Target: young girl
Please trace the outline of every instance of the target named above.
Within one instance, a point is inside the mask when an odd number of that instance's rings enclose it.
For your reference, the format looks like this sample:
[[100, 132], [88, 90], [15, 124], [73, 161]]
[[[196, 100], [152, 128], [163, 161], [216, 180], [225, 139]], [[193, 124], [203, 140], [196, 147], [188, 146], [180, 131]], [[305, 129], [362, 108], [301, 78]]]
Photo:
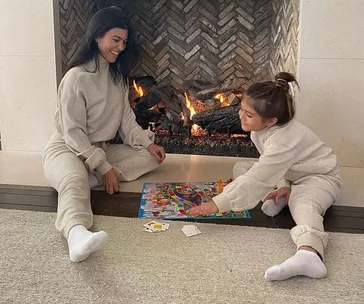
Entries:
[[[88, 231], [94, 221], [90, 203], [90, 188], [99, 185], [104, 185], [106, 192], [112, 194], [119, 191], [119, 181], [132, 181], [144, 174], [153, 170], [165, 159], [165, 153], [163, 148], [153, 143], [153, 133], [143, 129], [136, 123], [134, 114], [129, 105], [127, 77], [137, 60], [138, 51], [133, 31], [128, 20], [119, 8], [110, 7], [101, 10], [94, 15], [88, 26], [83, 44], [69, 70], [60, 83], [58, 94], [57, 110], [53, 120], [56, 130], [45, 148], [43, 162], [45, 175], [49, 183], [58, 191], [58, 207], [56, 227], [68, 241], [70, 259], [74, 262], [83, 261], [93, 252], [103, 247], [107, 239], [107, 234], [102, 231], [95, 233]], [[125, 144], [113, 145], [107, 143], [118, 131]]]
[[[199, 206], [190, 210], [191, 215], [206, 215], [218, 212], [247, 210], [253, 208], [264, 198], [268, 198], [261, 209], [270, 215], [276, 215], [281, 208], [274, 204], [285, 196], [288, 200], [288, 205], [293, 218], [297, 226], [291, 230], [291, 236], [297, 247], [296, 254], [281, 264], [268, 268], [265, 274], [266, 280], [284, 280], [294, 276], [301, 275], [313, 278], [323, 278], [328, 273], [323, 262], [325, 249], [329, 236], [324, 232], [323, 219], [325, 212], [333, 203], [338, 195], [341, 185], [336, 156], [312, 131], [294, 119], [295, 111], [293, 100], [289, 92], [289, 83], [297, 81], [292, 74], [284, 73], [279, 73], [273, 81], [254, 84], [249, 87], [241, 103], [240, 116], [242, 127], [245, 131], [251, 131], [251, 138], [261, 155], [258, 162], [254, 163], [250, 169], [242, 162], [237, 163], [234, 168], [234, 181], [227, 185], [222, 193], [213, 198], [211, 202]], [[278, 191], [271, 192], [274, 187], [278, 187]]]

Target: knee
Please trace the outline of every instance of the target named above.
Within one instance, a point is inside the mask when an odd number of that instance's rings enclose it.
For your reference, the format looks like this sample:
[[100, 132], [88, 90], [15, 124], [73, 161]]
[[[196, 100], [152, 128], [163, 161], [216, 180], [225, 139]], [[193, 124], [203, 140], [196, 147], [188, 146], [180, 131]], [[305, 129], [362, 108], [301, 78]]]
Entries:
[[79, 173], [77, 172], [70, 172], [60, 178], [58, 182], [57, 189], [56, 189], [59, 193], [62, 192], [70, 190], [76, 190], [80, 192], [88, 191], [89, 193], [89, 184], [88, 175]]
[[324, 213], [324, 208], [322, 203], [316, 198], [312, 196], [298, 195], [291, 195], [289, 200], [288, 205], [291, 211], [291, 213], [296, 213], [317, 214], [315, 213], [322, 214], [323, 211]]
[[147, 151], [147, 154], [139, 154], [133, 158], [125, 160], [125, 161], [117, 166], [119, 173], [119, 181], [125, 181], [129, 182], [137, 179], [141, 176], [145, 174], [155, 170], [159, 165], [155, 158]]

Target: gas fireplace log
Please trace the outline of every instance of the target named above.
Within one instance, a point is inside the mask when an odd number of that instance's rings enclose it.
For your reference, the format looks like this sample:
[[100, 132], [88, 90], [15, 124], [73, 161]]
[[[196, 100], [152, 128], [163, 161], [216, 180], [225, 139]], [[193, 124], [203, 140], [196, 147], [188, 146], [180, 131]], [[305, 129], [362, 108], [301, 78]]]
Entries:
[[161, 91], [154, 85], [149, 89], [149, 92], [154, 94], [160, 98], [164, 103], [167, 109], [169, 109], [174, 112], [178, 112], [178, 116], [182, 109], [181, 108], [181, 107], [170, 101], [170, 98], [169, 98]]
[[235, 105], [237, 106], [232, 106], [224, 107], [217, 109], [206, 110], [196, 114], [192, 118], [193, 122], [203, 128], [214, 130], [232, 127], [237, 124], [240, 126], [238, 111], [239, 111], [239, 105]]
[[159, 111], [151, 110], [149, 109], [148, 108], [147, 113], [149, 117], [149, 122], [158, 122], [160, 119], [162, 115]]
[[162, 114], [160, 112], [148, 109], [139, 112], [135, 112], [136, 118], [137, 123], [144, 129], [147, 129], [149, 126], [150, 122], [158, 122], [161, 117]]
[[219, 99], [215, 98], [210, 98], [212, 99], [208, 99], [204, 100], [204, 104], [208, 106], [210, 108], [211, 108], [215, 109], [220, 108], [221, 103]]
[[155, 105], [159, 103], [160, 100], [159, 97], [152, 93], [148, 93], [150, 94], [139, 97], [135, 99], [135, 108], [136, 112], [141, 112], [144, 110], [150, 109], [151, 108]]
[[173, 98], [174, 91], [175, 89], [170, 85], [167, 85], [163, 86], [158, 86], [158, 90], [159, 90], [163, 93], [168, 97], [170, 97], [171, 101], [174, 101], [172, 100]]
[[188, 134], [189, 128], [183, 126], [179, 123], [175, 124], [176, 123], [170, 123], [172, 122], [164, 117], [161, 118], [161, 123], [160, 127], [165, 130], [168, 130], [170, 133], [170, 135], [178, 133]]
[[228, 105], [236, 104], [239, 102], [236, 102], [236, 98], [237, 99], [239, 100], [240, 99], [236, 97], [235, 93], [229, 93], [226, 98], [226, 101]]
[[165, 110], [165, 114], [169, 121], [175, 123], [179, 123], [181, 121], [180, 112], [180, 111], [177, 112], [170, 108], [166, 108]]
[[183, 86], [184, 90], [189, 92], [193, 95], [205, 89], [209, 88], [213, 86], [215, 86], [217, 85], [203, 80], [199, 80], [191, 79], [192, 80], [187, 80], [183, 82]]
[[129, 83], [132, 84], [133, 82], [134, 79], [136, 83], [136, 84], [142, 86], [142, 88], [148, 89], [157, 83], [156, 82], [154, 78], [155, 77], [149, 76], [141, 76], [137, 77], [134, 77], [130, 79]]
[[242, 133], [240, 119], [237, 117], [230, 117], [224, 116], [226, 117], [223, 117], [219, 120], [215, 120], [208, 124], [206, 127], [207, 130], [211, 130], [217, 132], [221, 132], [222, 129], [226, 133], [228, 129], [232, 133]]
[[241, 101], [241, 99], [237, 97], [235, 97], [231, 102], [230, 104], [231, 106], [240, 105]]
[[171, 133], [174, 134], [179, 133], [179, 134], [183, 133], [181, 134], [185, 134], [187, 135], [189, 131], [189, 128], [186, 127], [181, 125], [182, 124], [172, 124], [170, 128]]
[[244, 77], [239, 77], [241, 78], [233, 78], [226, 81], [220, 84], [200, 91], [195, 94], [194, 93], [194, 98], [200, 100], [210, 99], [214, 97], [217, 93], [231, 92], [242, 87], [242, 86], [248, 82], [248, 78]]
[[191, 113], [187, 106], [186, 107], [186, 102], [185, 97], [181, 94], [177, 93], [176, 96], [178, 100], [181, 107], [184, 119], [183, 126], [190, 126], [191, 122], [190, 117]]
[[205, 128], [207, 124], [214, 120], [215, 110], [213, 109], [209, 109], [211, 110], [206, 110], [198, 113], [192, 116], [192, 122], [202, 127], [203, 128]]

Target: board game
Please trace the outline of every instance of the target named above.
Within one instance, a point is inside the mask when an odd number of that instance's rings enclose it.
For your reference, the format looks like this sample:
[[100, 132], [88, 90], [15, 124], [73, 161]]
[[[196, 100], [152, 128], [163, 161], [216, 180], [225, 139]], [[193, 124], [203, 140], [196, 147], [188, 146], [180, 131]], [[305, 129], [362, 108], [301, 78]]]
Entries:
[[186, 213], [186, 211], [193, 207], [207, 202], [211, 200], [211, 198], [222, 192], [223, 187], [227, 184], [219, 180], [216, 182], [200, 182], [166, 183], [145, 183], [143, 186], [142, 195], [138, 214], [138, 218], [157, 219], [210, 219], [245, 218], [251, 218], [249, 211], [231, 212], [222, 214], [218, 213], [212, 215], [195, 217]]

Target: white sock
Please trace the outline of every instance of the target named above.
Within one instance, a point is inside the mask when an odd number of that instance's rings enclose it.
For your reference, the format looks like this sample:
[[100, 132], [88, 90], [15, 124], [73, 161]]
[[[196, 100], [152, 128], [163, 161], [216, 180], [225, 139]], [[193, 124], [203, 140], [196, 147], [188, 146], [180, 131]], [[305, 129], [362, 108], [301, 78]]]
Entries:
[[91, 189], [98, 186], [98, 180], [95, 175], [91, 174], [89, 174], [89, 185], [90, 189]]
[[264, 276], [266, 280], [271, 281], [279, 280], [283, 280], [287, 279], [291, 277], [300, 275], [309, 277], [317, 279], [326, 277], [327, 271], [326, 267], [320, 258], [316, 253], [310, 251], [304, 250], [298, 250], [295, 255], [285, 261], [281, 264], [273, 266], [267, 269]]
[[269, 199], [264, 202], [261, 208], [262, 211], [268, 216], [273, 217], [280, 213], [285, 207], [287, 205], [286, 202], [286, 196], [283, 196], [279, 198], [278, 204], [275, 204], [275, 203], [274, 199]]
[[101, 231], [94, 233], [88, 231], [84, 226], [80, 225], [75, 225], [69, 232], [68, 241], [70, 260], [73, 262], [80, 262], [86, 259], [89, 255], [89, 254], [102, 248], [105, 244], [107, 240], [108, 236], [105, 231]]

